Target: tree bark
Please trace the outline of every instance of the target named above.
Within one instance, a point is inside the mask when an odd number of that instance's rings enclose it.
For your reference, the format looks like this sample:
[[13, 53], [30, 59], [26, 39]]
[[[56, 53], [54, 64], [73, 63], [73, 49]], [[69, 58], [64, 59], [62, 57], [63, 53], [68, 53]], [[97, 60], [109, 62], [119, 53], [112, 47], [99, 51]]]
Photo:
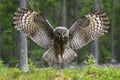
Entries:
[[[29, 49], [30, 53], [32, 53], [32, 49], [33, 51], [35, 47], [35, 43], [31, 40], [30, 41], [30, 45], [28, 51]], [[33, 55], [34, 54], [30, 54], [30, 58], [33, 60], [34, 59]]]
[[[74, 10], [74, 15], [77, 15], [76, 11], [77, 13], [77, 0], [74, 0], [74, 8], [73, 12]], [[76, 16], [75, 17], [76, 19]]]
[[112, 0], [111, 5], [111, 18], [112, 16], [111, 25], [111, 36], [112, 44], [111, 48], [112, 54], [112, 58], [111, 62], [114, 63], [116, 62], [114, 55], [114, 0]]
[[[1, 27], [1, 20], [0, 20], [0, 60], [2, 55], [2, 32], [1, 32], [2, 31], [2, 27]], [[0, 0], [0, 3], [1, 3], [1, 0]], [[0, 19], [2, 19], [0, 18]], [[1, 17], [1, 16], [0, 17]]]
[[[74, 13], [74, 15], [77, 15], [77, 0], [73, 0], [74, 5], [73, 9]], [[79, 56], [75, 57], [75, 61], [78, 62], [78, 57]], [[75, 50], [76, 53], [80, 53], [79, 52], [79, 50]], [[76, 19], [76, 16], [73, 17]], [[78, 55], [80, 54], [76, 54]]]
[[[27, 47], [27, 39], [25, 35], [23, 34], [25, 33], [20, 33], [20, 70], [21, 68], [24, 72], [28, 72], [28, 60]], [[26, 0], [20, 0], [20, 7], [22, 8], [26, 7]]]
[[19, 48], [20, 44], [19, 46], [20, 39], [19, 41], [20, 35], [21, 34], [17, 31], [16, 30], [16, 29], [14, 29], [14, 34], [15, 32], [14, 36], [14, 40], [16, 49], [14, 51], [14, 55], [19, 58], [20, 57], [19, 53], [20, 55], [20, 46]]
[[1, 43], [2, 39], [1, 28], [1, 19], [0, 22], [0, 58], [1, 60], [2, 48], [2, 41]]
[[[92, 54], [93, 54], [96, 61], [96, 63], [94, 64], [98, 65], [98, 61], [99, 53], [99, 39], [97, 39], [93, 41], [92, 44], [92, 49], [91, 47]], [[98, 10], [98, 0], [94, 0], [94, 10], [93, 8], [94, 11]]]
[[[66, 28], [66, 0], [62, 0], [62, 26], [65, 26]], [[62, 63], [61, 66], [61, 68], [64, 68], [65, 65]], [[67, 67], [67, 64], [66, 65]]]
[[66, 26], [66, 0], [62, 0], [62, 26]]

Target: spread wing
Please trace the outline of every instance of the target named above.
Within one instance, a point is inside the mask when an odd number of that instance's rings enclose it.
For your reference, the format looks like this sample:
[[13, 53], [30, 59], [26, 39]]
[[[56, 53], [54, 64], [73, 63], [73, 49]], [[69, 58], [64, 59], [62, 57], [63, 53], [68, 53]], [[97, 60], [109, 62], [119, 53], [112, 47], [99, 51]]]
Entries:
[[69, 30], [70, 34], [70, 45], [72, 49], [78, 49], [87, 44], [91, 41], [94, 40], [99, 37], [105, 34], [103, 33], [106, 33], [108, 28], [109, 28], [108, 25], [109, 23], [108, 18], [105, 13], [97, 12], [95, 12], [84, 16], [83, 17], [78, 19], [70, 28]]
[[47, 20], [43, 15], [32, 10], [27, 9], [23, 8], [19, 8], [17, 11], [16, 13], [15, 11], [15, 16], [13, 17], [14, 21], [13, 23], [15, 24], [15, 28], [20, 31], [24, 33], [28, 36], [36, 43], [42, 47], [44, 48], [48, 48], [52, 43], [53, 35], [53, 29]]

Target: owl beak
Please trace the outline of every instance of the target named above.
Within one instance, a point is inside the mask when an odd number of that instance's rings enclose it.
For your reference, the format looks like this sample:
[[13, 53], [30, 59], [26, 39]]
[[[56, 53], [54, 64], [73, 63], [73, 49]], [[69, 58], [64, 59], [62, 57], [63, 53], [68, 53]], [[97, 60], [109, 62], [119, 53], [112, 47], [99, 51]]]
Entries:
[[63, 34], [62, 37], [63, 38], [64, 38]]
[[61, 34], [62, 38], [64, 38], [63, 32], [62, 35]]

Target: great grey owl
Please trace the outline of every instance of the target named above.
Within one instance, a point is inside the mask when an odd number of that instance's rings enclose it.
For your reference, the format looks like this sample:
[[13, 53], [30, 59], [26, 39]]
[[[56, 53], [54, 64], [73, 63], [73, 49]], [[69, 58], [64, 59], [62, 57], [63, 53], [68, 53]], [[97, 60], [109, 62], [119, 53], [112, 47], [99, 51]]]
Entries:
[[80, 18], [68, 29], [66, 27], [60, 26], [55, 29], [53, 29], [53, 28], [46, 18], [40, 13], [37, 13], [37, 12], [30, 9], [24, 8], [19, 8], [15, 14], [13, 18], [14, 20], [15, 28], [20, 31], [24, 33], [29, 37], [36, 43], [43, 48], [47, 49], [48, 50], [44, 53], [43, 58], [47, 61], [49, 65], [54, 64], [65, 63], [70, 61], [74, 59], [77, 55], [73, 50], [76, 50], [82, 47], [87, 44], [91, 41], [94, 40], [103, 35], [107, 32], [109, 22], [108, 18], [105, 13], [99, 12], [97, 11], [90, 14], [88, 14]]

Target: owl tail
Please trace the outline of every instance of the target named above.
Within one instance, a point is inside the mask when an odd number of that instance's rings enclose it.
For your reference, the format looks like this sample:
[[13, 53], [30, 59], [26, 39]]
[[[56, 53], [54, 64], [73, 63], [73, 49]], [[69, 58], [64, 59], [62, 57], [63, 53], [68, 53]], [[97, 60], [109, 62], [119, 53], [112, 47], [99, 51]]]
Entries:
[[65, 63], [69, 62], [74, 59], [77, 55], [71, 48], [66, 48], [62, 57], [62, 62]]
[[46, 62], [47, 60], [47, 63], [51, 66], [53, 64], [65, 63], [69, 62], [74, 59], [77, 55], [71, 48], [66, 48], [63, 55], [61, 56], [62, 55], [58, 55], [58, 60], [55, 56], [54, 49], [53, 48], [49, 48], [44, 54], [43, 57]]
[[49, 48], [44, 54], [43, 57], [46, 62], [47, 60], [47, 62], [49, 65], [50, 67], [56, 60], [54, 53], [54, 49], [53, 48]]

